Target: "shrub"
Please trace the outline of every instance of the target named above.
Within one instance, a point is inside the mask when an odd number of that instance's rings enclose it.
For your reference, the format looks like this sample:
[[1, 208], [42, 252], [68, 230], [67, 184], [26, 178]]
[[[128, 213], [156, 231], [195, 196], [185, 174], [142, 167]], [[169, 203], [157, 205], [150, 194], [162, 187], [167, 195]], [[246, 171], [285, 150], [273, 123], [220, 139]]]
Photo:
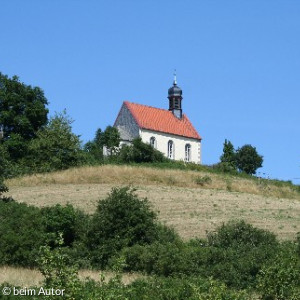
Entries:
[[207, 175], [202, 177], [201, 176], [197, 176], [195, 179], [195, 183], [198, 185], [203, 186], [206, 184], [210, 184], [212, 181], [212, 179], [208, 176]]
[[219, 247], [225, 248], [244, 244], [252, 246], [267, 245], [279, 245], [274, 234], [268, 231], [260, 229], [254, 227], [250, 224], [248, 224], [243, 220], [235, 220], [227, 223], [217, 228], [216, 232], [208, 234], [208, 241], [209, 245]]
[[[64, 294], [63, 298], [70, 299], [79, 299], [80, 295], [81, 285], [78, 275], [78, 271], [76, 266], [71, 266], [71, 259], [64, 252], [62, 246], [65, 244], [61, 233], [55, 241], [57, 248], [53, 250], [48, 246], [44, 246], [40, 247], [38, 262], [40, 272], [41, 272], [44, 277], [44, 284], [43, 284], [46, 289], [57, 289], [64, 290]], [[59, 299], [63, 296], [51, 296], [48, 298], [52, 300]]]
[[141, 138], [137, 138], [133, 140], [132, 145], [126, 145], [122, 147], [120, 151], [119, 158], [121, 162], [130, 163], [134, 162], [137, 163], [143, 163], [163, 162], [167, 160], [162, 153], [155, 149], [149, 144], [142, 142]]
[[134, 194], [134, 190], [127, 187], [122, 188], [114, 188], [106, 199], [99, 201], [97, 209], [91, 221], [91, 226], [88, 233], [87, 240], [87, 247], [91, 250], [94, 263], [101, 266], [105, 265], [110, 257], [123, 248], [132, 246], [135, 244], [148, 244], [154, 241], [158, 238], [158, 232], [156, 224], [157, 215], [150, 209], [150, 202], [146, 199], [140, 199]]
[[38, 208], [21, 203], [19, 203], [12, 201], [6, 203], [0, 200], [0, 258], [1, 264], [5, 264], [34, 267], [36, 263], [35, 258], [39, 248], [43, 242], [43, 229], [40, 211]]
[[226, 162], [220, 162], [211, 166], [211, 169], [219, 173], [229, 173], [233, 175], [238, 175], [238, 173], [237, 169], [232, 167], [232, 165]]
[[61, 232], [65, 247], [66, 246], [71, 246], [75, 240], [82, 240], [87, 226], [89, 222], [89, 217], [79, 210], [74, 208], [72, 205], [68, 204], [66, 206], [62, 206], [59, 204], [51, 207], [46, 207], [41, 209], [45, 231], [51, 245], [54, 246], [53, 241], [57, 239], [57, 235]]
[[7, 202], [9, 202], [14, 201], [12, 197], [8, 197], [3, 195], [4, 193], [8, 192], [8, 190], [7, 186], [3, 183], [3, 180], [0, 176], [0, 201]]
[[256, 228], [249, 224], [247, 224], [243, 221], [233, 221], [219, 227], [215, 233], [208, 234], [208, 240], [209, 250], [206, 258], [207, 260], [204, 264], [208, 275], [210, 275], [223, 281], [228, 285], [238, 288], [244, 288], [250, 286], [254, 286], [256, 281], [256, 276], [264, 264], [275, 255], [278, 250], [279, 244], [274, 234], [264, 230]]
[[298, 256], [297, 258], [295, 251], [291, 250], [292, 247], [289, 247], [278, 253], [275, 258], [269, 263], [265, 265], [260, 272], [258, 278], [258, 288], [262, 295], [262, 300], [289, 300], [300, 299], [300, 261]]
[[166, 276], [184, 274], [190, 274], [192, 266], [190, 262], [189, 257], [186, 253], [186, 250], [188, 250], [182, 242], [172, 243], [163, 243], [156, 242], [149, 245], [135, 245], [135, 246], [123, 249], [120, 255], [125, 258], [125, 271], [138, 271], [145, 272], [148, 274], [153, 274], [161, 276]]
[[209, 280], [197, 277], [190, 277], [176, 278], [168, 277], [169, 278], [158, 277], [154, 278], [142, 279], [136, 281], [129, 286], [130, 292], [128, 295], [130, 300], [144, 300], [148, 299], [163, 300], [169, 299], [176, 300], [180, 300], [184, 299], [191, 300], [233, 300], [231, 299], [240, 300], [251, 299], [244, 291], [237, 292], [229, 289], [223, 283], [210, 279]]

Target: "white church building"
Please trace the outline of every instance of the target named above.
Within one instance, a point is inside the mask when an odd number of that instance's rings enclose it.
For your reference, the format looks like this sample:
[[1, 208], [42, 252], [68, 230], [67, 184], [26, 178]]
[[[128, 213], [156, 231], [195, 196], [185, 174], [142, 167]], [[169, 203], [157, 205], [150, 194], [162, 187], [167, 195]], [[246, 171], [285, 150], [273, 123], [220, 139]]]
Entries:
[[120, 134], [121, 144], [130, 144], [134, 138], [140, 137], [144, 143], [148, 143], [163, 154], [170, 159], [179, 160], [201, 164], [201, 138], [186, 115], [182, 111], [182, 91], [177, 84], [175, 76], [172, 88], [168, 89], [169, 109], [163, 109], [124, 101], [119, 113], [114, 124]]

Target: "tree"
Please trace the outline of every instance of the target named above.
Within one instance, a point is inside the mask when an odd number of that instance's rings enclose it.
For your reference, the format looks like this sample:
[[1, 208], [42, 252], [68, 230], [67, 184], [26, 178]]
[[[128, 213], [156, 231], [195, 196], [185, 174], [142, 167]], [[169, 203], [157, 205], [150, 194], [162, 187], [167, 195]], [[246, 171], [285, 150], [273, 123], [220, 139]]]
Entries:
[[48, 102], [44, 95], [44, 92], [38, 87], [32, 87], [20, 82], [18, 76], [9, 77], [0, 73], [0, 123], [3, 127], [4, 135], [4, 140], [9, 139], [12, 133], [20, 135], [25, 141], [33, 138], [38, 130], [47, 123], [47, 118], [48, 110], [46, 106]]
[[73, 133], [71, 125], [73, 121], [69, 117], [64, 110], [64, 113], [59, 113], [52, 117], [46, 127], [40, 129], [37, 133], [37, 137], [30, 142], [29, 146], [30, 158], [28, 163], [33, 165], [31, 166], [38, 171], [47, 171], [65, 169], [69, 167], [78, 165], [80, 161], [80, 141], [78, 136]]
[[115, 153], [118, 148], [120, 144], [120, 136], [119, 132], [117, 128], [111, 126], [107, 126], [105, 130], [101, 136], [99, 138], [99, 144], [105, 146], [108, 150], [111, 156], [112, 155]]
[[236, 153], [233, 145], [229, 140], [228, 142], [226, 138], [225, 141], [223, 145], [223, 153], [220, 158], [221, 163], [225, 164], [227, 168], [235, 170], [237, 169], [236, 162]]
[[262, 167], [263, 160], [263, 156], [259, 155], [256, 150], [256, 148], [250, 145], [245, 145], [240, 148], [237, 149], [236, 154], [236, 160], [237, 166], [239, 170], [248, 174], [255, 174], [257, 169], [261, 167]]
[[95, 134], [95, 138], [91, 141], [88, 141], [84, 146], [84, 150], [87, 155], [87, 162], [94, 163], [98, 163], [103, 161], [103, 133], [101, 129], [99, 128], [98, 128]]
[[17, 161], [27, 155], [28, 145], [28, 141], [32, 139], [36, 136], [36, 132], [47, 123], [47, 118], [48, 110], [46, 106], [48, 102], [44, 95], [44, 92], [38, 87], [32, 87], [20, 82], [18, 76], [9, 77], [0, 73], [0, 126], [3, 131], [3, 141], [10, 156], [10, 160]]

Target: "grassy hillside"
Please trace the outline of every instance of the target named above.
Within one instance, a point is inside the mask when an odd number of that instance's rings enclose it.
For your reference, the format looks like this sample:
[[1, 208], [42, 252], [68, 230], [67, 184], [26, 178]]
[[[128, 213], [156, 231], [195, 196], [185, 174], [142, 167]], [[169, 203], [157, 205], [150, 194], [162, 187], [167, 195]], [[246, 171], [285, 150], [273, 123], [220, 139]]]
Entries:
[[38, 186], [52, 184], [115, 184], [148, 185], [171, 186], [194, 188], [200, 187], [206, 189], [211, 189], [226, 190], [236, 192], [248, 193], [258, 195], [277, 197], [295, 199], [300, 199], [300, 188], [289, 183], [275, 180], [270, 180], [255, 178], [247, 178], [219, 173], [200, 171], [165, 169], [154, 168], [142, 166], [130, 166], [105, 165], [94, 167], [85, 167], [70, 169], [64, 171], [28, 176], [21, 178], [17, 178], [7, 181], [8, 187], [33, 186]]
[[11, 194], [16, 200], [39, 206], [51, 205], [57, 203], [71, 203], [89, 213], [93, 213], [98, 200], [104, 198], [113, 186], [132, 185], [136, 187], [139, 195], [148, 198], [159, 213], [160, 220], [172, 226], [186, 239], [197, 236], [204, 237], [207, 231], [212, 230], [222, 223], [232, 219], [242, 218], [256, 226], [275, 232], [282, 239], [293, 239], [300, 230], [300, 195], [298, 187], [283, 182], [246, 178], [203, 171], [179, 170], [152, 168], [148, 167], [104, 165], [96, 167], [85, 167], [46, 174], [40, 174], [12, 179], [7, 181]]

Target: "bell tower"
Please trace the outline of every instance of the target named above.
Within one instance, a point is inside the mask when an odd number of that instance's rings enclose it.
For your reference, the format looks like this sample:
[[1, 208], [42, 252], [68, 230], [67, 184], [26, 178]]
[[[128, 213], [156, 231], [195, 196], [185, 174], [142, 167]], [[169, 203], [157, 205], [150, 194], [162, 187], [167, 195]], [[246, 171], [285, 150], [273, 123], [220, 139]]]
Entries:
[[182, 95], [182, 91], [180, 87], [178, 86], [177, 85], [176, 75], [176, 71], [175, 69], [174, 76], [173, 85], [172, 87], [168, 89], [169, 109], [178, 119], [181, 119], [182, 117], [182, 99], [183, 99]]

